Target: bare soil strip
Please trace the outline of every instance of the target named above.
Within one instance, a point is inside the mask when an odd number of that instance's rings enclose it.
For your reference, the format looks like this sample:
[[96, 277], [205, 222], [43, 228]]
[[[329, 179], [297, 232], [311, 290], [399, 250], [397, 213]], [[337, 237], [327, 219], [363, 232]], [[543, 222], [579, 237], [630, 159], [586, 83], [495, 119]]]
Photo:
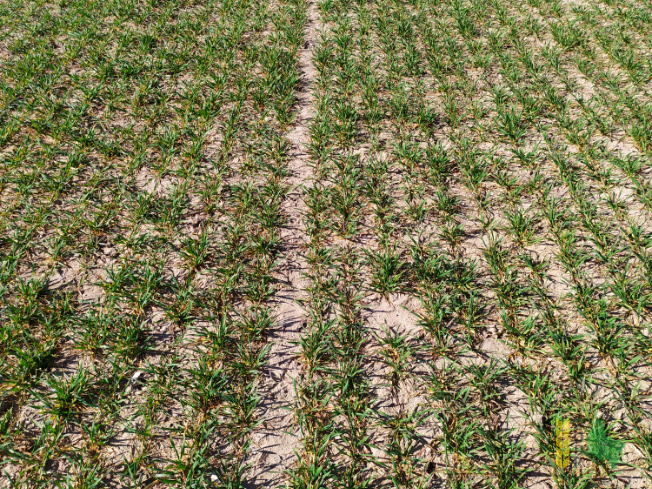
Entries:
[[306, 208], [304, 200], [304, 188], [312, 183], [312, 171], [306, 146], [309, 141], [309, 124], [314, 115], [313, 98], [313, 83], [315, 75], [312, 50], [316, 42], [320, 24], [317, 7], [313, 1], [308, 1], [304, 43], [299, 52], [300, 79], [295, 110], [296, 120], [286, 137], [292, 143], [291, 158], [288, 164], [290, 172], [287, 182], [292, 188], [284, 205], [284, 213], [288, 223], [281, 234], [285, 261], [280, 270], [281, 291], [277, 294], [276, 328], [272, 333], [272, 346], [266, 364], [266, 372], [260, 391], [264, 411], [262, 428], [254, 437], [254, 450], [255, 484], [262, 487], [276, 487], [284, 480], [284, 471], [293, 464], [299, 444], [298, 432], [293, 411], [294, 397], [294, 382], [300, 371], [297, 342], [305, 321], [301, 302], [305, 299], [306, 265], [302, 250], [306, 241], [303, 214]]

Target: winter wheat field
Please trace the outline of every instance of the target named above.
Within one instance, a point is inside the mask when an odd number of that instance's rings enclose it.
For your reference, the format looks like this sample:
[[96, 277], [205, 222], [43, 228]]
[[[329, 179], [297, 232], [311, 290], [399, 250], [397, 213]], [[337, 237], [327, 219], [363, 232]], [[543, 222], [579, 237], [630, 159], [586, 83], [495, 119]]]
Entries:
[[244, 488], [334, 489], [377, 488], [652, 488], [652, 2], [639, 0], [0, 0], [0, 488]]

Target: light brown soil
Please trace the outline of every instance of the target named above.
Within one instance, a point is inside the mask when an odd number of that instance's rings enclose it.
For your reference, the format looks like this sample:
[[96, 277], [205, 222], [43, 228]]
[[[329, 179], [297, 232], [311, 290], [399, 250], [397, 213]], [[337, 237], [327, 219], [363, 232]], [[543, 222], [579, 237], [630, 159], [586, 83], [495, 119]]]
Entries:
[[306, 241], [303, 217], [306, 206], [303, 200], [304, 189], [310, 185], [312, 172], [306, 147], [309, 141], [309, 124], [314, 114], [312, 85], [315, 75], [312, 50], [317, 40], [321, 26], [316, 3], [309, 0], [303, 47], [299, 51], [299, 64], [300, 78], [295, 108], [296, 118], [286, 137], [292, 144], [291, 158], [288, 164], [290, 172], [287, 182], [292, 188], [283, 206], [287, 224], [281, 234], [285, 261], [281, 266], [279, 272], [280, 291], [276, 294], [276, 326], [269, 337], [272, 344], [266, 363], [265, 372], [260, 384], [260, 393], [264, 400], [261, 405], [263, 424], [252, 436], [253, 446], [251, 462], [254, 466], [252, 482], [259, 487], [278, 487], [285, 478], [285, 471], [294, 464], [300, 445], [300, 439], [293, 410], [295, 395], [294, 384], [300, 373], [298, 341], [305, 321], [301, 301], [306, 299], [305, 288], [307, 280], [304, 276], [307, 270], [305, 259], [302, 255]]

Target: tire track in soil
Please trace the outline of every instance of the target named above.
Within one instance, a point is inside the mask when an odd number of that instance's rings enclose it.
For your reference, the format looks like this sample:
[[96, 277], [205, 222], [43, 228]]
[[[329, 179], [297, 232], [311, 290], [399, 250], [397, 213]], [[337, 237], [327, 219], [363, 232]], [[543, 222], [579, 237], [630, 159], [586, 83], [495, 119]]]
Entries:
[[280, 290], [276, 295], [276, 318], [274, 330], [269, 333], [272, 344], [259, 390], [263, 422], [252, 436], [252, 455], [253, 487], [279, 487], [286, 478], [285, 471], [294, 464], [296, 457], [295, 450], [300, 448], [299, 432], [292, 407], [295, 403], [294, 379], [301, 373], [301, 365], [298, 359], [299, 347], [297, 343], [305, 323], [304, 312], [300, 304], [307, 296], [305, 290], [308, 283], [304, 275], [308, 268], [302, 252], [307, 241], [303, 217], [306, 206], [304, 199], [304, 188], [312, 185], [313, 171], [309, 164], [308, 144], [310, 136], [309, 125], [314, 116], [314, 81], [317, 72], [313, 64], [312, 49], [316, 42], [321, 23], [315, 2], [307, 0], [304, 45], [299, 50], [298, 62], [300, 75], [296, 107], [296, 119], [286, 137], [292, 146], [288, 167], [290, 174], [286, 181], [292, 188], [283, 206], [287, 224], [280, 234], [285, 262], [279, 269]]

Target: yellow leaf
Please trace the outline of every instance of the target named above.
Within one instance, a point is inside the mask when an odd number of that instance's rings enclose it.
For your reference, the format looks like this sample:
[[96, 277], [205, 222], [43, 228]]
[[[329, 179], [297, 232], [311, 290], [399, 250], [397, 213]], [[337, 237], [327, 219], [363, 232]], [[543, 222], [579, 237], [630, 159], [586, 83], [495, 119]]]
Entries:
[[555, 432], [556, 438], [556, 465], [564, 470], [569, 465], [570, 461], [570, 420], [566, 419], [556, 419], [556, 428]]

